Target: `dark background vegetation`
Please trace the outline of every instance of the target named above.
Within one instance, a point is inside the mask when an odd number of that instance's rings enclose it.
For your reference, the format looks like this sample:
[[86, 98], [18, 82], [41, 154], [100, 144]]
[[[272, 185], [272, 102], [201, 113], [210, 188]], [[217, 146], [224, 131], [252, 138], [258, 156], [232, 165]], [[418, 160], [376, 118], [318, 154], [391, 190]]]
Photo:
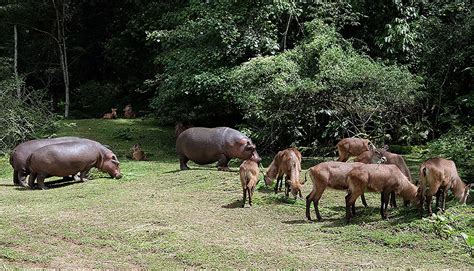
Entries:
[[[470, 168], [474, 156], [472, 146], [474, 132], [472, 125], [474, 103], [473, 80], [474, 22], [471, 1], [306, 1], [225, 1], [42, 0], [0, 1], [0, 101], [2, 150], [7, 152], [16, 142], [54, 130], [54, 121], [64, 112], [65, 92], [58, 45], [53, 38], [58, 30], [56, 7], [64, 7], [64, 22], [71, 95], [70, 118], [97, 118], [114, 107], [121, 109], [130, 102], [139, 115], [157, 118], [164, 125], [174, 125], [177, 121], [199, 126], [215, 126], [224, 125], [236, 127], [251, 136], [262, 151], [268, 153], [290, 145], [300, 146], [306, 155], [332, 154], [336, 140], [350, 136], [370, 137], [376, 144], [405, 145], [429, 144], [425, 156], [443, 155]], [[18, 30], [18, 81], [13, 75], [14, 40], [13, 29], [15, 24]], [[17, 85], [21, 85], [21, 95], [17, 95]]]

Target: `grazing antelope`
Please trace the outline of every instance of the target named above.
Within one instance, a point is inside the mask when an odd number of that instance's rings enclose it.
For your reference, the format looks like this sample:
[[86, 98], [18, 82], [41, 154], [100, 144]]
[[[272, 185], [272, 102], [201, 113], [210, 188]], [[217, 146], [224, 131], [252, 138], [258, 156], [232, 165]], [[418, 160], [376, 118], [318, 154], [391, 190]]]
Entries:
[[[388, 146], [383, 149], [379, 148], [366, 151], [357, 156], [354, 161], [363, 163], [368, 164], [378, 164], [382, 162], [382, 160], [384, 164], [393, 164], [397, 166], [408, 179], [412, 183], [412, 178], [411, 174], [403, 157], [400, 155], [387, 151]], [[396, 203], [396, 199], [394, 194], [391, 195], [390, 203], [391, 207], [397, 207]], [[405, 206], [409, 203], [405, 202], [404, 204]]]
[[[310, 205], [313, 201], [315, 212], [319, 222], [322, 218], [319, 211], [319, 201], [327, 187], [339, 190], [348, 190], [346, 179], [347, 174], [355, 167], [362, 165], [362, 163], [348, 163], [342, 162], [330, 161], [328, 162], [324, 162], [312, 167], [306, 172], [310, 174], [310, 176], [313, 182], [313, 188], [309, 195], [306, 198], [306, 216], [308, 220], [311, 220], [310, 211]], [[364, 196], [362, 193], [361, 199], [364, 206], [368, 207]]]
[[279, 192], [278, 191], [278, 186], [279, 182], [282, 182], [283, 176], [286, 175], [285, 180], [285, 194], [288, 198], [290, 190], [295, 199], [298, 194], [302, 198], [301, 190], [302, 186], [299, 180], [299, 177], [301, 169], [301, 158], [299, 158], [294, 148], [290, 148], [279, 152], [277, 154], [268, 168], [265, 177], [265, 181], [266, 185], [271, 185], [274, 179], [277, 178], [277, 184], [275, 188], [275, 193]]
[[245, 160], [241, 165], [239, 169], [240, 174], [240, 178], [243, 191], [243, 195], [242, 208], [245, 206], [246, 196], [248, 193], [248, 201], [250, 206], [252, 206], [252, 198], [256, 185], [258, 181], [259, 169], [258, 165], [255, 161], [249, 160]]
[[[420, 186], [422, 193], [422, 199], [426, 199], [426, 204], [430, 217], [432, 214], [431, 204], [433, 195], [436, 195], [436, 209], [438, 209], [439, 200], [441, 199], [441, 210], [444, 211], [445, 209], [446, 198], [448, 189], [451, 189], [455, 197], [463, 204], [466, 202], [472, 184], [465, 184], [459, 176], [454, 162], [450, 160], [442, 158], [432, 158], [423, 162], [420, 167], [419, 174]], [[420, 216], [423, 216], [423, 202], [421, 202], [420, 211]]]
[[346, 220], [348, 224], [355, 213], [355, 200], [366, 191], [377, 192], [381, 193], [381, 204], [380, 213], [383, 219], [387, 219], [387, 211], [390, 195], [393, 191], [396, 194], [401, 196], [405, 201], [409, 201], [418, 205], [421, 197], [421, 193], [415, 185], [411, 183], [408, 179], [400, 170], [396, 165], [372, 164], [363, 164], [351, 170], [347, 175], [348, 193], [345, 198], [346, 202]]

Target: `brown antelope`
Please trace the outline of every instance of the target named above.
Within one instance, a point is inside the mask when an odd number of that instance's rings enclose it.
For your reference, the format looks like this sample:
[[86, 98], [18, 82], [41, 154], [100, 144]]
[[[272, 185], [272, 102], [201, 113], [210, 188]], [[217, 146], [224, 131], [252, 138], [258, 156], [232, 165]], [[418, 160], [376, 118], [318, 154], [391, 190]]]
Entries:
[[241, 165], [239, 169], [241, 183], [243, 191], [243, 195], [242, 208], [245, 206], [246, 196], [248, 193], [248, 201], [250, 206], [252, 206], [252, 198], [256, 185], [258, 181], [259, 169], [258, 165], [255, 161], [249, 160], [245, 160]]
[[367, 139], [355, 138], [345, 138], [341, 140], [336, 145], [338, 150], [339, 156], [337, 161], [342, 162], [346, 162], [350, 156], [357, 156], [364, 152], [374, 148], [373, 144]]
[[135, 118], [136, 116], [136, 115], [132, 108], [131, 104], [129, 104], [123, 109], [124, 113], [124, 118], [128, 119]]
[[408, 179], [400, 170], [396, 165], [372, 164], [363, 164], [360, 166], [356, 167], [349, 172], [347, 176], [348, 192], [345, 198], [346, 202], [346, 220], [348, 224], [355, 213], [355, 202], [358, 197], [363, 194], [365, 190], [381, 193], [381, 205], [380, 212], [382, 219], [387, 219], [387, 210], [390, 194], [394, 192], [402, 197], [405, 201], [409, 201], [418, 205], [421, 193], [415, 185], [411, 183]]
[[102, 118], [105, 119], [116, 119], [117, 117], [117, 112], [116, 114], [117, 108], [111, 108], [111, 113], [105, 113]]
[[[310, 205], [313, 201], [315, 212], [319, 222], [322, 218], [319, 211], [319, 201], [326, 188], [328, 187], [339, 190], [347, 190], [348, 186], [346, 181], [346, 177], [349, 171], [358, 166], [363, 165], [362, 163], [350, 163], [331, 161], [329, 162], [324, 162], [310, 168], [308, 171], [313, 182], [313, 188], [309, 195], [306, 198], [306, 216], [308, 220], [311, 220], [310, 211]], [[362, 193], [361, 199], [364, 206], [368, 207], [364, 196]]]
[[299, 178], [301, 167], [301, 161], [296, 152], [294, 148], [290, 148], [279, 152], [277, 154], [268, 168], [265, 177], [265, 181], [266, 185], [271, 185], [274, 179], [277, 178], [277, 183], [275, 187], [275, 193], [279, 192], [278, 191], [278, 183], [282, 181], [284, 175], [286, 175], [285, 180], [285, 194], [288, 198], [290, 190], [295, 199], [298, 194], [302, 199], [301, 189], [302, 185], [299, 180]]
[[138, 161], [146, 160], [147, 159], [145, 154], [144, 151], [142, 151], [139, 144], [138, 143], [133, 145], [130, 151], [131, 151], [132, 155], [132, 159]]
[[[302, 156], [298, 149], [295, 147], [291, 147], [286, 149], [284, 150], [286, 151], [293, 151], [295, 154], [299, 162], [297, 164], [299, 172], [301, 172], [301, 164]], [[276, 179], [277, 181], [275, 187], [275, 194], [282, 190], [283, 180], [283, 176], [284, 174], [280, 175], [282, 176], [278, 175]], [[276, 156], [277, 157], [278, 157], [278, 155]]]
[[[407, 178], [412, 183], [412, 178], [411, 174], [403, 157], [400, 155], [387, 151], [388, 146], [383, 149], [379, 148], [366, 151], [357, 156], [354, 161], [363, 163], [368, 164], [379, 164], [383, 161], [385, 161], [381, 163], [388, 164], [392, 164], [396, 165]], [[391, 207], [396, 207], [396, 199], [394, 194], [392, 193], [390, 203]], [[406, 206], [407, 202], [404, 202], [405, 206]]]
[[[430, 216], [432, 215], [432, 211], [431, 204], [433, 195], [436, 195], [436, 209], [438, 209], [439, 201], [441, 197], [441, 210], [444, 211], [445, 209], [446, 198], [448, 189], [451, 189], [455, 197], [463, 204], [466, 202], [472, 184], [465, 184], [459, 176], [454, 162], [450, 160], [441, 158], [432, 158], [423, 162], [420, 167], [419, 174], [420, 185], [422, 196], [426, 201], [426, 205]], [[423, 216], [423, 202], [421, 202], [420, 211], [420, 216]]]

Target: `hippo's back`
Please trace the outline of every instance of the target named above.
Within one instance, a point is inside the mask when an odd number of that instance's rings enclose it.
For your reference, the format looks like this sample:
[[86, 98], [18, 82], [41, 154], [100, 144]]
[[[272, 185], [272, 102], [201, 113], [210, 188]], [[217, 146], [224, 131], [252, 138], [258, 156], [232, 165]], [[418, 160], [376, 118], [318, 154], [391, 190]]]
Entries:
[[81, 138], [75, 137], [59, 137], [61, 138], [41, 139], [37, 139], [24, 142], [15, 147], [12, 152], [10, 156], [10, 163], [15, 170], [21, 170], [25, 168], [26, 161], [31, 154], [35, 151], [43, 147], [48, 145], [66, 142], [70, 142], [82, 139]]
[[65, 142], [47, 145], [33, 152], [27, 160], [28, 167], [31, 172], [40, 173], [47, 173], [47, 175], [56, 176], [65, 176], [74, 174], [83, 170], [88, 166], [94, 165], [97, 161], [99, 156], [99, 150], [95, 147], [97, 146], [94, 142], [84, 141], [72, 141], [70, 142]]
[[182, 132], [178, 137], [176, 143], [176, 150], [178, 154], [183, 154], [191, 160], [197, 163], [204, 164], [210, 163], [216, 161], [216, 157], [223, 153], [223, 149], [224, 137], [228, 130], [234, 130], [226, 127], [209, 128], [199, 127], [192, 127]]

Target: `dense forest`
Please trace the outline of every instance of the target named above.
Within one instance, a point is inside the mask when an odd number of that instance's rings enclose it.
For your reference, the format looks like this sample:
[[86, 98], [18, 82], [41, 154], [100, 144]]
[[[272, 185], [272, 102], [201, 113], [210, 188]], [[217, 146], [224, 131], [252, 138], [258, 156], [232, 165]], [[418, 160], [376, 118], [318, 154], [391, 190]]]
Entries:
[[120, 113], [125, 105], [131, 104], [140, 117], [155, 117], [164, 125], [173, 125], [178, 122], [196, 126], [234, 126], [253, 138], [263, 153], [292, 145], [300, 146], [306, 155], [334, 152], [334, 143], [342, 137], [353, 136], [369, 137], [378, 144], [409, 145], [429, 144], [433, 154], [441, 153], [460, 162], [472, 161], [474, 94], [473, 83], [474, 20], [471, 1], [402, 1], [396, 0], [300, 1], [216, 1], [64, 0], [0, 1], [0, 86], [2, 151], [8, 151], [16, 142], [54, 131], [56, 118], [99, 118], [113, 107]]

